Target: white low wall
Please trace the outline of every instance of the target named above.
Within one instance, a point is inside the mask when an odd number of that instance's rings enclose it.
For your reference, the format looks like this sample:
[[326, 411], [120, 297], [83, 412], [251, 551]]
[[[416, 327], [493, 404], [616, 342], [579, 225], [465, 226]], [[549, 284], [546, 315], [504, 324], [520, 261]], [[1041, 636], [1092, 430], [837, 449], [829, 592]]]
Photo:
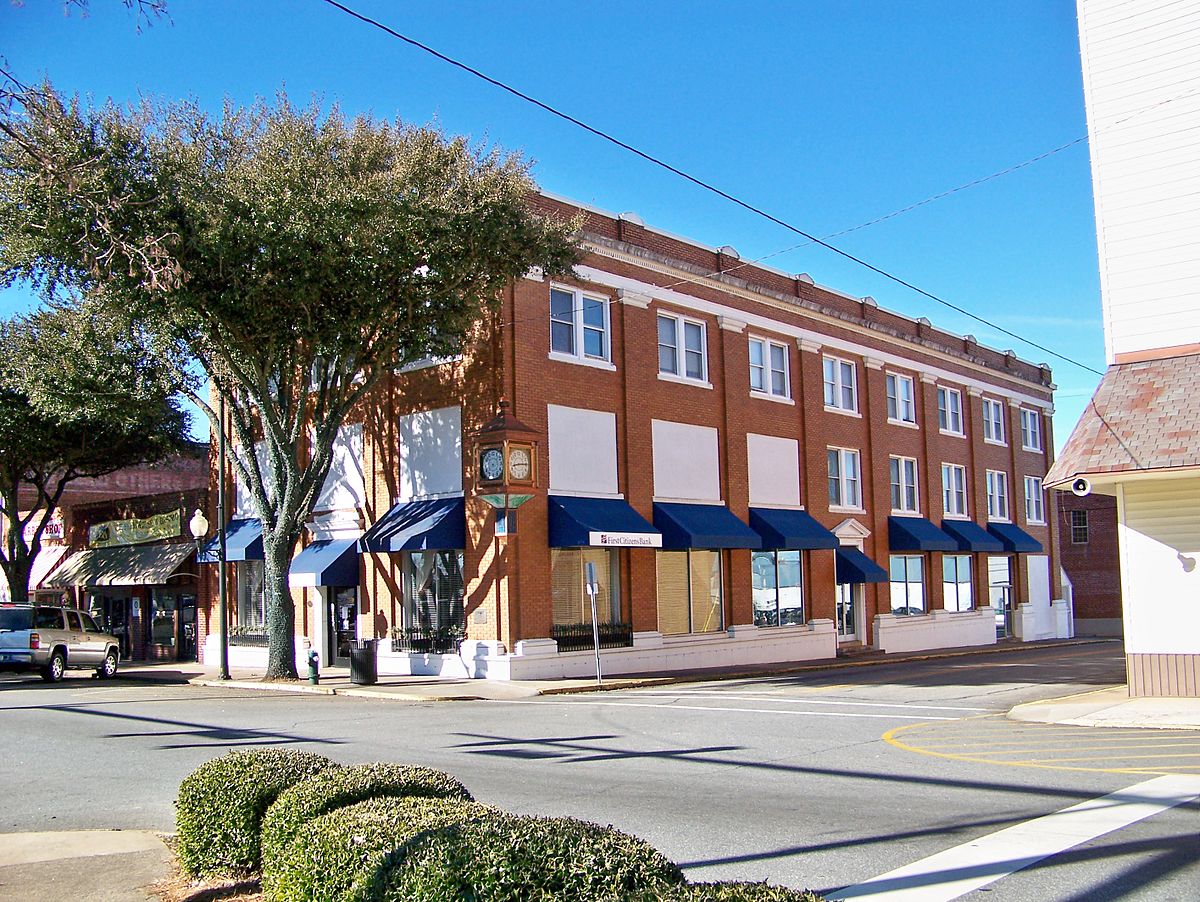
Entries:
[[467, 664], [459, 654], [427, 654], [396, 652], [391, 651], [388, 640], [380, 640], [378, 656], [378, 675], [383, 676], [439, 676], [449, 678], [470, 678], [471, 674]]
[[990, 645], [996, 642], [995, 614], [992, 608], [984, 607], [971, 611], [963, 612], [935, 611], [925, 615], [906, 615], [878, 614], [874, 620], [874, 648], [884, 652], [909, 652], [945, 648]]
[[[264, 647], [235, 645], [231, 643], [228, 649], [228, 659], [230, 670], [247, 670], [265, 672], [268, 664], [268, 649]], [[202, 650], [201, 662], [209, 667], [218, 667], [220, 660], [220, 641], [219, 634], [208, 634]], [[304, 637], [298, 636], [294, 639], [297, 672], [303, 675], [307, 673], [307, 660], [308, 642]]]
[[1019, 604], [1014, 619], [1014, 630], [1016, 637], [1023, 641], [1070, 638], [1074, 631], [1071, 606], [1068, 601], [1059, 599], [1046, 606], [1028, 602]]

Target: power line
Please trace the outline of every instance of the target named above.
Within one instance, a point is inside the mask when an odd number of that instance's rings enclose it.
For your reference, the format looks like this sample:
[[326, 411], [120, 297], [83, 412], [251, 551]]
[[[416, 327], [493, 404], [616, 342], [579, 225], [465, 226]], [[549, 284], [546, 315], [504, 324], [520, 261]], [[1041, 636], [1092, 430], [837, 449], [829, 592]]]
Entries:
[[639, 149], [614, 136], [445, 54], [335, 0], [322, 0], [328, 5], [352, 17], [441, 60], [635, 155], [652, 164], [666, 170], [695, 185], [808, 240], [887, 279], [975, 321], [1061, 360], [1100, 376], [1102, 372], [1001, 326], [881, 268], [752, 204], [661, 159]]

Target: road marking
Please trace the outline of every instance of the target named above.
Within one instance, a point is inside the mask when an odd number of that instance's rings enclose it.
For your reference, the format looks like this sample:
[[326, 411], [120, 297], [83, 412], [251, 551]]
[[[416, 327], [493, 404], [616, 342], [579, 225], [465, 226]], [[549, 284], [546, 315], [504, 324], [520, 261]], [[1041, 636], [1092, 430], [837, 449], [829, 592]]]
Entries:
[[790, 710], [712, 706], [655, 704], [642, 704], [629, 702], [573, 701], [552, 701], [540, 700], [503, 700], [496, 703], [515, 705], [547, 705], [617, 707], [733, 713], [756, 713], [792, 716], [833, 717], [877, 719], [914, 719], [922, 721], [938, 720], [947, 721], [960, 719], [952, 717], [914, 714], [911, 718], [905, 718], [898, 714], [878, 714], [825, 711], [794, 711]]
[[1188, 775], [1161, 776], [973, 840], [829, 895], [829, 900], [870, 899], [874, 902], [948, 902], [1051, 856], [1200, 797], [1200, 777]]
[[854, 701], [820, 700], [804, 698], [790, 698], [780, 697], [767, 693], [741, 693], [737, 694], [721, 693], [681, 692], [673, 693], [638, 691], [636, 697], [643, 698], [699, 698], [741, 701], [759, 701], [765, 698], [774, 701], [802, 704], [883, 708], [893, 708], [909, 710], [935, 710], [973, 712], [986, 712], [993, 709], [973, 707], [906, 704]]

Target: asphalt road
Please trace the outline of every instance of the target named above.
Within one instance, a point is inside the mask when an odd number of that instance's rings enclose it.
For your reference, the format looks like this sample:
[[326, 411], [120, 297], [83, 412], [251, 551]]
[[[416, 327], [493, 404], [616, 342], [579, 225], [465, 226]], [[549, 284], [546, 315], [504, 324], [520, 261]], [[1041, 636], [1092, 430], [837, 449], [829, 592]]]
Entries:
[[[97, 681], [75, 673], [57, 687], [26, 679], [0, 677], [0, 832], [115, 827], [171, 830], [173, 794], [181, 778], [203, 761], [232, 747], [283, 745], [314, 749], [343, 762], [400, 761], [442, 768], [461, 778], [479, 799], [519, 812], [568, 815], [616, 825], [651, 841], [698, 879], [762, 879], [831, 893], [933, 856], [936, 878], [920, 877], [916, 899], [950, 898], [922, 884], [953, 874], [986, 874], [1000, 879], [961, 898], [1019, 900], [1200, 899], [1200, 807], [1194, 802], [1124, 816], [1145, 803], [1141, 787], [1200, 775], [1200, 734], [1194, 732], [1107, 730], [1010, 722], [1002, 716], [1012, 705], [1123, 682], [1121, 647], [1106, 643], [713, 683], [501, 702], [418, 703]], [[1083, 808], [1069, 848], [1016, 870], [1047, 838], [1063, 831], [1036, 819], [1135, 786], [1140, 788]]]

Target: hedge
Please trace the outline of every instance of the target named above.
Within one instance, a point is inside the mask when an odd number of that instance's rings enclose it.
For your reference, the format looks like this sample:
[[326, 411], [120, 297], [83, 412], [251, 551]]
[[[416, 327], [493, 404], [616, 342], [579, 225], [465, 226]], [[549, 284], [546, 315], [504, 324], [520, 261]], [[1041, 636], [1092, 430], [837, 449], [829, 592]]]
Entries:
[[469, 802], [474, 800], [467, 789], [454, 777], [434, 769], [390, 763], [378, 763], [336, 768], [319, 773], [288, 788], [271, 805], [262, 821], [261, 838], [264, 892], [270, 893], [275, 879], [275, 863], [304, 824], [330, 811], [373, 798], [396, 797], [422, 797], [443, 798]]
[[270, 893], [264, 885], [264, 897], [275, 902], [331, 902], [369, 899], [368, 888], [376, 883], [378, 871], [387, 865], [391, 852], [425, 831], [436, 830], [461, 821], [497, 814], [496, 809], [473, 802], [420, 797], [414, 798], [378, 798], [335, 809], [310, 821], [299, 829], [291, 843], [273, 859]]
[[280, 793], [309, 776], [337, 765], [324, 756], [294, 749], [258, 748], [232, 752], [204, 763], [182, 781], [176, 802], [177, 854], [181, 868], [187, 876], [246, 875], [260, 868], [260, 822], [267, 809]]
[[647, 896], [640, 902], [824, 902], [824, 897], [807, 890], [796, 890], [760, 882], [719, 882], [692, 884], [679, 888], [667, 896]]
[[511, 900], [571, 900], [577, 902], [624, 899], [643, 894], [658, 899], [662, 893], [683, 883], [681, 870], [645, 841], [608, 827], [568, 818], [530, 817], [500, 813], [458, 823], [418, 836], [391, 856], [368, 891], [367, 898], [397, 902], [438, 902], [464, 898], [477, 902], [507, 902]]

